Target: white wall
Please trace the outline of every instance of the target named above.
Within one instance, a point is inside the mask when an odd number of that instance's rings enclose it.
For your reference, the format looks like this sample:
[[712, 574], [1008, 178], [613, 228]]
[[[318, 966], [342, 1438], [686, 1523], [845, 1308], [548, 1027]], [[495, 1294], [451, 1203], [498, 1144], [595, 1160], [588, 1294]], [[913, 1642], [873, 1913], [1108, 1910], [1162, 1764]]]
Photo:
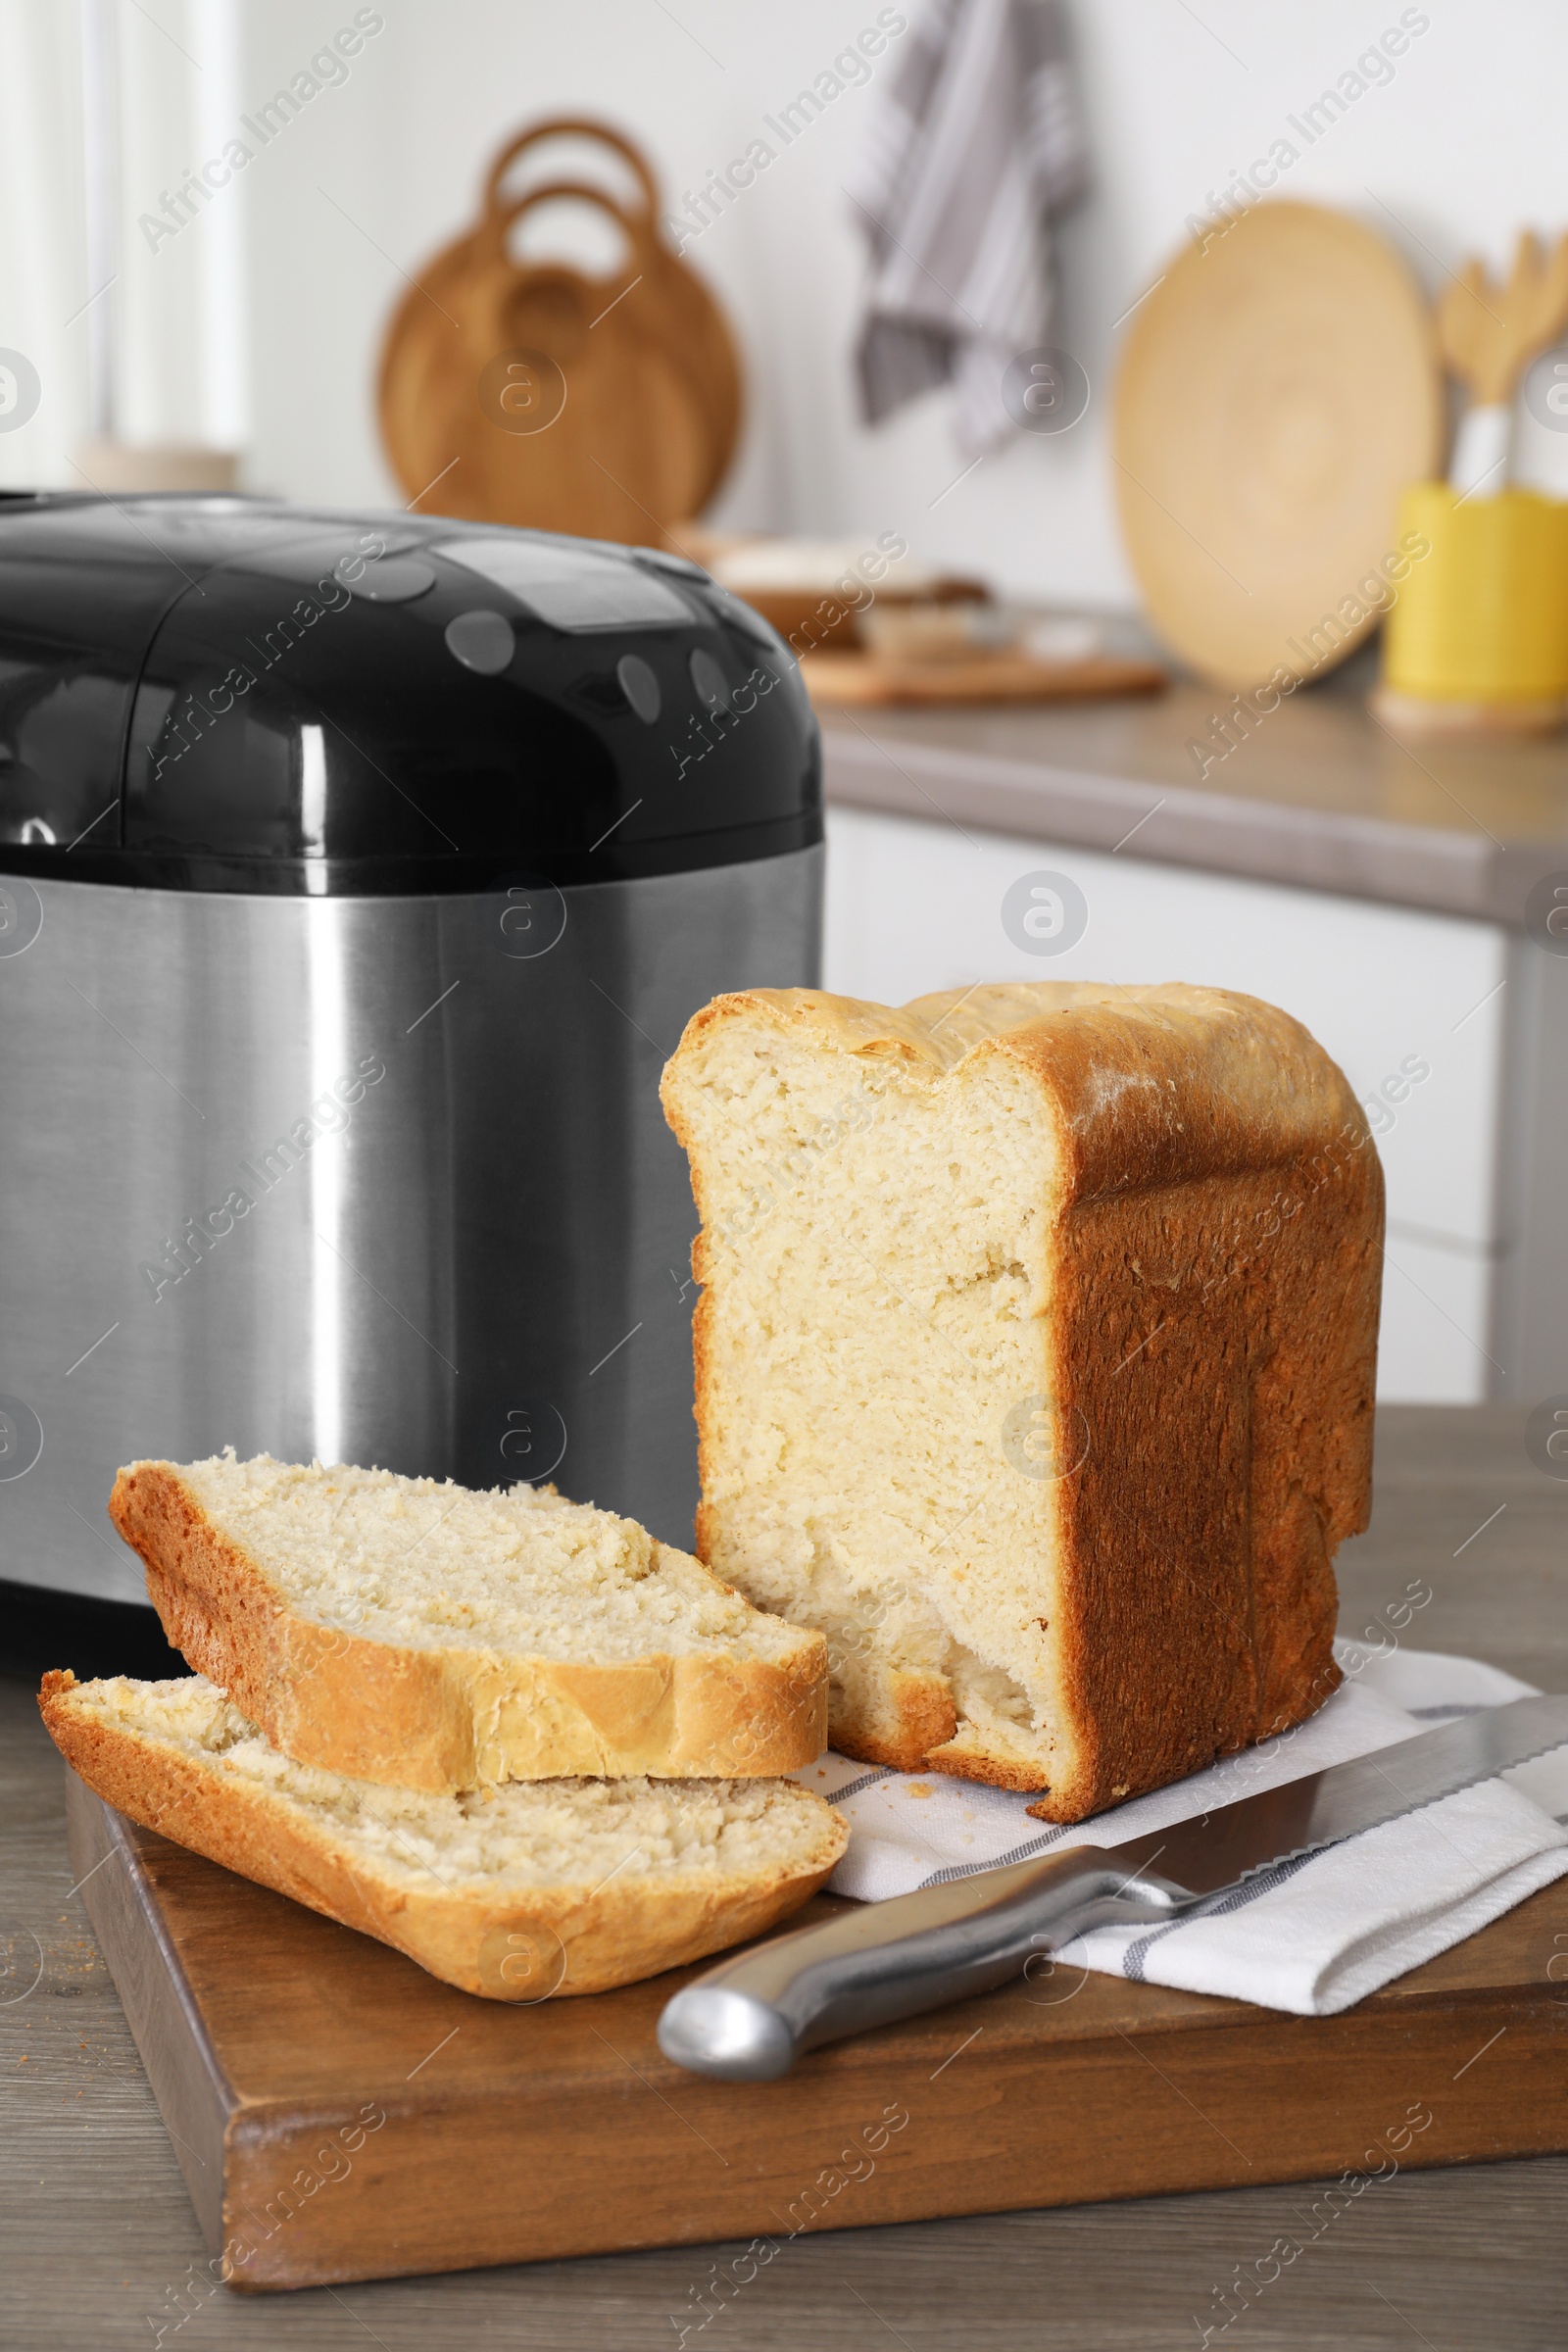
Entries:
[[[1086, 365], [1095, 392], [1085, 424], [1058, 440], [1027, 438], [949, 490], [961, 468], [942, 400], [928, 400], [873, 433], [856, 422], [850, 374], [863, 249], [843, 185], [899, 43], [687, 251], [719, 290], [741, 332], [754, 403], [745, 451], [718, 516], [740, 523], [831, 532], [901, 529], [918, 555], [990, 570], [1008, 584], [1065, 599], [1132, 604], [1110, 501], [1104, 399], [1116, 320], [1157, 272], [1194, 214], [1401, 15], [1396, 0], [1350, 0], [1314, 12], [1207, 0], [1197, 15], [1173, 0], [1078, 0], [1073, 10], [1097, 185], [1064, 233], [1062, 335]], [[563, 8], [536, 0], [382, 0], [387, 24], [345, 89], [329, 93], [259, 163], [252, 186], [258, 396], [255, 471], [270, 486], [347, 500], [380, 489], [368, 388], [377, 330], [412, 269], [466, 219], [481, 165], [510, 127], [548, 112], [587, 111], [621, 122], [651, 148], [673, 193], [699, 184], [877, 16], [876, 0], [681, 0], [672, 16], [650, 0]], [[1429, 29], [1413, 40], [1389, 85], [1369, 90], [1281, 182], [1289, 193], [1348, 206], [1395, 238], [1430, 286], [1472, 244], [1500, 259], [1518, 225], [1568, 226], [1560, 155], [1560, 94], [1568, 82], [1568, 11], [1548, 0], [1511, 0], [1506, 43], [1485, 0], [1431, 0]], [[348, 9], [274, 0], [250, 14], [249, 73], [258, 91], [295, 68]], [[354, 215], [387, 257], [331, 211], [318, 186]], [[1534, 435], [1568, 464], [1568, 436]]]
[[[1132, 602], [1112, 515], [1104, 439], [1106, 377], [1118, 320], [1234, 169], [1250, 163], [1402, 13], [1399, 0], [1342, 0], [1315, 12], [1226, 0], [1074, 0], [1073, 15], [1095, 160], [1096, 191], [1064, 230], [1061, 336], [1086, 365], [1095, 392], [1085, 423], [1058, 440], [1024, 439], [949, 490], [960, 468], [942, 401], [930, 399], [874, 433], [854, 421], [850, 369], [862, 248], [842, 185], [899, 44], [863, 87], [847, 91], [688, 252], [723, 296], [745, 346], [753, 401], [745, 447], [717, 518], [761, 527], [905, 533], [917, 553], [989, 570], [1006, 584], [1072, 600]], [[200, 359], [197, 250], [243, 214], [248, 247], [254, 485], [341, 503], [391, 495], [376, 448], [370, 390], [380, 330], [407, 278], [466, 219], [482, 166], [508, 130], [547, 112], [581, 111], [619, 121], [648, 146], [676, 194], [734, 154], [876, 14], [879, 0], [679, 0], [672, 12], [653, 0], [378, 0], [386, 27], [178, 241], [128, 252], [126, 289], [146, 325], [127, 361], [128, 422], [137, 433], [188, 433], [215, 410]], [[1347, 206], [1393, 237], [1428, 285], [1473, 245], [1501, 260], [1519, 224], [1565, 225], [1560, 96], [1568, 83], [1568, 12], [1553, 0], [1433, 0], [1390, 85], [1372, 89], [1285, 174], [1281, 191]], [[47, 396], [34, 424], [0, 441], [0, 480], [65, 479], [65, 452], [79, 423], [83, 329], [62, 323], [84, 297], [70, 79], [74, 11], [62, 0], [0, 0], [0, 111], [11, 126], [0, 148], [0, 345], [37, 346]], [[356, 11], [352, 0], [121, 0], [127, 106], [123, 184], [131, 217], [211, 149], [213, 11], [240, 11], [239, 107], [247, 111], [291, 77]], [[1568, 439], [1528, 422], [1523, 436], [1541, 462], [1568, 466]]]

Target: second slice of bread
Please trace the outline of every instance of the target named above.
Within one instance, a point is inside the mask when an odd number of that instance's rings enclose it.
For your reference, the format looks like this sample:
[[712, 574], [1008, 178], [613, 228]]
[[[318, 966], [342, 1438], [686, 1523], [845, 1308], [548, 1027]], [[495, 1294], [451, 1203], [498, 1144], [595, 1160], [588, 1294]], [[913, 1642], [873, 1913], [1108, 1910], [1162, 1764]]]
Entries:
[[644, 1978], [760, 1933], [800, 1906], [826, 1879], [848, 1843], [848, 1825], [820, 1798], [787, 1779], [694, 1782], [562, 1780], [461, 1795], [369, 1786], [286, 1759], [203, 1677], [150, 1684], [120, 1678], [80, 1684], [68, 1672], [46, 1675], [39, 1703], [54, 1742], [88, 1787], [138, 1823], [346, 1925], [402, 1950], [432, 1973], [473, 1994], [519, 2002], [599, 1990]]
[[482, 1494], [380, 1471], [236, 1460], [231, 1453], [190, 1465], [141, 1461], [119, 1472], [109, 1513], [145, 1564], [149, 1593], [172, 1642], [288, 1756], [368, 1782], [452, 1792], [490, 1783], [572, 1775], [689, 1777], [780, 1774], [815, 1759], [826, 1740], [826, 1656], [823, 1637], [758, 1610], [690, 1555], [659, 1543], [634, 1523], [535, 1488]]

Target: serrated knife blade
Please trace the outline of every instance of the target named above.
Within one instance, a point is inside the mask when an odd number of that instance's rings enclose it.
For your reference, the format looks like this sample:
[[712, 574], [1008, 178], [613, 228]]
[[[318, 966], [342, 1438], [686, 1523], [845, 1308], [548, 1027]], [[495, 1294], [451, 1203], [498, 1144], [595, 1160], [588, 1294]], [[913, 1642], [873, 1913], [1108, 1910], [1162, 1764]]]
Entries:
[[1301, 1857], [1424, 1807], [1568, 1742], [1568, 1696], [1542, 1695], [1490, 1707], [1352, 1760], [1318, 1771], [1111, 1849], [1130, 1874], [1153, 1869], [1199, 1898], [1224, 1890], [1257, 1872]]
[[733, 2081], [779, 2077], [805, 2049], [973, 1994], [1020, 1975], [1033, 1955], [1058, 1947], [1093, 1926], [1173, 1921], [1265, 1869], [1301, 1858], [1436, 1802], [1568, 1743], [1568, 1696], [1543, 1694], [1493, 1707], [1112, 1848], [1084, 1842], [856, 1909], [822, 1925], [786, 1934], [708, 1972], [666, 2003], [658, 2033], [664, 2056], [693, 2071]]

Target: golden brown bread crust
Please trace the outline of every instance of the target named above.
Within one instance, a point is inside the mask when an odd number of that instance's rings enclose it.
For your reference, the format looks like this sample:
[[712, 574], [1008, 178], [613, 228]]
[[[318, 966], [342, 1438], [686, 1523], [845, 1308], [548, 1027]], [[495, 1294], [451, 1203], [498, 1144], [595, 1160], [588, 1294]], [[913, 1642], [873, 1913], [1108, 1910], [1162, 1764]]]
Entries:
[[[1342, 1073], [1297, 1021], [1259, 1001], [1219, 991], [1026, 984], [927, 998], [896, 1010], [808, 991], [756, 991], [717, 999], [690, 1021], [671, 1070], [721, 1021], [760, 1016], [868, 1057], [894, 1056], [936, 1082], [967, 1054], [1004, 1054], [1022, 1066], [1050, 1103], [1061, 1151], [1054, 1299], [1040, 1386], [1088, 1446], [1079, 1467], [1053, 1487], [1067, 1622], [1057, 1625], [1070, 1761], [1033, 1812], [1067, 1823], [1175, 1779], [1308, 1716], [1336, 1687], [1334, 1550], [1370, 1518], [1373, 1390], [1383, 1237], [1383, 1175], [1365, 1119]], [[909, 1676], [897, 1728], [836, 1712], [829, 1731], [841, 1751], [905, 1770], [924, 1767], [1023, 1790], [1039, 1781], [963, 1734], [931, 1742], [942, 1679]], [[706, 1287], [693, 1316], [704, 1499], [696, 1523], [699, 1557], [719, 1551], [719, 1528], [707, 1496], [713, 1469], [713, 1302]], [[666, 1077], [665, 1114], [690, 1156], [699, 1212], [709, 1225], [702, 1160]], [[700, 1235], [692, 1271], [707, 1283], [716, 1262]]]
[[58, 1670], [45, 1675], [38, 1703], [51, 1737], [69, 1764], [95, 1793], [131, 1819], [216, 1862], [396, 1948], [438, 1977], [480, 1997], [515, 2000], [586, 1994], [642, 1980], [759, 1935], [796, 1910], [826, 1881], [848, 1842], [848, 1826], [825, 1806], [822, 1850], [808, 1870], [704, 1879], [700, 1873], [621, 1874], [599, 1886], [553, 1886], [487, 1896], [432, 1886], [430, 1892], [412, 1890], [360, 1856], [351, 1860], [305, 1811], [285, 1797], [225, 1777], [173, 1744], [104, 1724], [71, 1701], [77, 1678]]
[[419, 1648], [371, 1640], [298, 1616], [258, 1561], [211, 1521], [173, 1464], [145, 1461], [121, 1470], [108, 1506], [114, 1525], [144, 1561], [149, 1593], [170, 1641], [288, 1756], [356, 1778], [419, 1788], [458, 1790], [503, 1780], [575, 1776], [686, 1778], [777, 1775], [813, 1761], [826, 1744], [826, 1642], [803, 1628], [801, 1647], [786, 1663], [699, 1652], [598, 1665], [498, 1654], [469, 1647]]

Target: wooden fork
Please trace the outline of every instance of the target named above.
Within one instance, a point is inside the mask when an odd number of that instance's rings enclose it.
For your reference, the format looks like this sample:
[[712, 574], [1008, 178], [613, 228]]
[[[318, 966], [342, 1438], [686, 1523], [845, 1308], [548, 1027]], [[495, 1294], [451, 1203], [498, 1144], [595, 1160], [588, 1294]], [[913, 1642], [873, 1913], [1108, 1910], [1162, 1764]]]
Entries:
[[1449, 370], [1468, 388], [1472, 402], [1460, 419], [1449, 469], [1449, 483], [1464, 497], [1496, 494], [1507, 482], [1513, 393], [1526, 368], [1542, 352], [1549, 348], [1568, 323], [1568, 234], [1558, 240], [1547, 258], [1532, 232], [1520, 236], [1510, 276], [1502, 283], [1493, 281], [1480, 261], [1472, 258], [1446, 288], [1437, 308], [1438, 335]]
[[1481, 260], [1472, 258], [1445, 290], [1437, 314], [1441, 346], [1448, 368], [1467, 386], [1477, 406], [1503, 405], [1511, 397], [1526, 367], [1556, 340], [1568, 321], [1568, 234], [1558, 239], [1547, 258], [1532, 232], [1521, 233], [1510, 276], [1502, 284], [1491, 279]]

